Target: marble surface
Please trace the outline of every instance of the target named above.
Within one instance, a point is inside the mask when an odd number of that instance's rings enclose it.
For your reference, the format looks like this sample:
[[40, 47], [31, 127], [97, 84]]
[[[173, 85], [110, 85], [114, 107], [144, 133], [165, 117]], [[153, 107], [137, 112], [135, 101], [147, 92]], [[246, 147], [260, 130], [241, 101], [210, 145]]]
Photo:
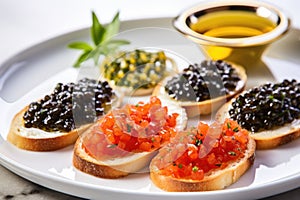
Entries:
[[[102, 0], [92, 0], [88, 1], [74, 0], [45, 0], [41, 1], [31, 0], [9, 0], [0, 0], [0, 41], [1, 45], [0, 52], [0, 64], [10, 57], [23, 49], [45, 40], [70, 31], [79, 29], [90, 25], [90, 11], [93, 10], [97, 13], [102, 22], [108, 22], [117, 10], [121, 11], [121, 20], [137, 19], [142, 18], [165, 17], [175, 16], [183, 9], [204, 0], [163, 0], [142, 1], [138, 0], [112, 0], [108, 1]], [[62, 199], [78, 200], [79, 198], [57, 192], [31, 182], [13, 173], [6, 168], [2, 167], [0, 162], [0, 199], [8, 200], [11, 199], [16, 200], [20, 199], [33, 200], [58, 200]], [[293, 27], [300, 28], [300, 14], [299, 9], [300, 5], [300, 1], [292, 0], [265, 0], [281, 7], [288, 13], [292, 20]], [[265, 200], [273, 200], [286, 199], [293, 200], [299, 199], [300, 193], [300, 189], [296, 189], [276, 196], [266, 198]]]
[[30, 200], [78, 200], [82, 198], [79, 198], [75, 197], [58, 192], [49, 189], [31, 182], [18, 176], [7, 169], [0, 165], [0, 199], [3, 200], [25, 200], [23, 199]]

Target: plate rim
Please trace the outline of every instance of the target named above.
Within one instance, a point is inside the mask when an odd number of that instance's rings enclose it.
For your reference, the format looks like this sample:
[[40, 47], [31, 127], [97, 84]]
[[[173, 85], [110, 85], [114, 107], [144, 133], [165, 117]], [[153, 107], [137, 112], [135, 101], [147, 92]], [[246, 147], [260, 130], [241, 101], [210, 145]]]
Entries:
[[[79, 197], [85, 198], [88, 197], [80, 193], [74, 193], [74, 189], [78, 188], [93, 190], [99, 192], [110, 193], [114, 193], [120, 196], [124, 197], [125, 194], [129, 197], [132, 195], [152, 198], [153, 197], [171, 197], [177, 199], [184, 197], [191, 197], [189, 198], [198, 197], [205, 197], [209, 199], [217, 199], [214, 197], [221, 195], [225, 198], [222, 199], [248, 199], [250, 194], [255, 191], [256, 197], [261, 198], [281, 193], [294, 188], [298, 187], [297, 182], [300, 178], [300, 172], [283, 178], [272, 181], [266, 184], [259, 184], [251, 187], [231, 188], [223, 190], [200, 192], [151, 192], [135, 191], [123, 189], [113, 189], [110, 187], [104, 186], [94, 185], [90, 183], [80, 183], [73, 180], [68, 179], [50, 174], [44, 173], [34, 169], [28, 167], [18, 163], [10, 158], [2, 155], [0, 150], [0, 163], [9, 170], [26, 179], [40, 185], [38, 181], [41, 178], [48, 179], [47, 183], [52, 181], [52, 184], [43, 184], [43, 186], [59, 192]], [[57, 182], [62, 183], [70, 187], [76, 187], [73, 189], [63, 190], [59, 186], [54, 186], [52, 185]], [[278, 187], [285, 183], [289, 183], [289, 186], [285, 187]], [[1, 136], [1, 142], [6, 142], [7, 146], [8, 145], [12, 145], [7, 143]], [[276, 192], [268, 192], [267, 193], [268, 189], [276, 190]], [[240, 194], [244, 194], [244, 198], [241, 198]], [[258, 191], [262, 191], [265, 193], [262, 194]], [[92, 198], [96, 196], [91, 196], [88, 198]], [[26, 176], [25, 174], [31, 174]]]

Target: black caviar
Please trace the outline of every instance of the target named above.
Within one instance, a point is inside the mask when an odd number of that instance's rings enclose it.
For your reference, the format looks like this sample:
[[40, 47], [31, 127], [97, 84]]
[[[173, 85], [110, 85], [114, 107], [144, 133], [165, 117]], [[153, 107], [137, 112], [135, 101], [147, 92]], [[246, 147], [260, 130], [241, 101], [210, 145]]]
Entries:
[[255, 88], [251, 89], [244, 93], [238, 96], [232, 104], [232, 107], [229, 111], [230, 117], [235, 120], [244, 128], [253, 132], [268, 130], [291, 122], [296, 119], [300, 119], [300, 83], [295, 80], [285, 80], [281, 82], [274, 84], [268, 83]]
[[169, 96], [176, 100], [185, 101], [194, 101], [198, 102], [210, 99], [228, 94], [236, 88], [237, 84], [240, 80], [240, 78], [233, 67], [228, 63], [224, 61], [220, 60], [215, 61], [211, 60], [206, 60], [199, 64], [190, 65], [182, 71], [184, 72], [177, 75], [167, 82], [165, 89]]
[[25, 127], [30, 128], [32, 127], [47, 131], [58, 131], [67, 132], [75, 129], [75, 123], [77, 127], [90, 123], [96, 120], [97, 117], [103, 115], [111, 106], [111, 101], [114, 96], [112, 89], [106, 81], [101, 81], [85, 78], [78, 81], [78, 83], [65, 83], [67, 84], [58, 83], [53, 92], [49, 95], [47, 95], [39, 101], [31, 103], [28, 108], [23, 117], [25, 125]]

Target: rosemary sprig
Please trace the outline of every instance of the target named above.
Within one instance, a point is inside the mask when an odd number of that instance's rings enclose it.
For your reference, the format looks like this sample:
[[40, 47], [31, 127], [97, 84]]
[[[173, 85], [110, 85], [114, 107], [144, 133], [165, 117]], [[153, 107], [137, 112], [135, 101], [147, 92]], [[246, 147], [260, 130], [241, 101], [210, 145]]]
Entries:
[[81, 50], [82, 52], [76, 61], [73, 66], [76, 67], [80, 67], [81, 63], [89, 59], [93, 59], [95, 66], [98, 65], [98, 62], [101, 55], [107, 56], [109, 54], [116, 51], [120, 46], [129, 44], [130, 42], [126, 40], [118, 39], [112, 39], [119, 31], [120, 24], [119, 15], [118, 11], [111, 22], [105, 26], [100, 23], [95, 13], [92, 11], [92, 25], [90, 29], [90, 32], [93, 43], [92, 45], [86, 42], [79, 41], [70, 43], [67, 47], [74, 49]]

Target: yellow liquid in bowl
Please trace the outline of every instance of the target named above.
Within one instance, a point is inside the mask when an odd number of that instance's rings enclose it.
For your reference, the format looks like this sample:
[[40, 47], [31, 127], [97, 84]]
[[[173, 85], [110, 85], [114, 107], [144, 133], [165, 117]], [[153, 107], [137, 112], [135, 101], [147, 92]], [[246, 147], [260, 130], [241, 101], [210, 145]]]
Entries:
[[229, 45], [231, 44], [226, 45], [226, 39], [239, 39], [261, 35], [270, 31], [274, 29], [278, 25], [272, 21], [267, 18], [262, 17], [253, 12], [247, 11], [225, 10], [227, 11], [219, 11], [211, 13], [208, 13], [191, 22], [189, 26], [192, 30], [201, 34], [205, 36], [224, 39], [223, 44], [218, 46], [217, 43], [212, 42], [212, 45], [205, 44], [200, 46], [207, 54], [210, 58], [215, 60], [219, 59], [232, 61], [241, 64], [258, 61], [268, 44], [261, 44], [245, 46], [235, 47]]
[[206, 14], [198, 18], [197, 22], [190, 24], [190, 28], [195, 31], [201, 34], [212, 37], [223, 38], [242, 38], [255, 36], [263, 34], [268, 32], [272, 30], [276, 27], [276, 23], [266, 18], [260, 16], [252, 12], [246, 11], [234, 11], [228, 10], [230, 11], [220, 11]]

